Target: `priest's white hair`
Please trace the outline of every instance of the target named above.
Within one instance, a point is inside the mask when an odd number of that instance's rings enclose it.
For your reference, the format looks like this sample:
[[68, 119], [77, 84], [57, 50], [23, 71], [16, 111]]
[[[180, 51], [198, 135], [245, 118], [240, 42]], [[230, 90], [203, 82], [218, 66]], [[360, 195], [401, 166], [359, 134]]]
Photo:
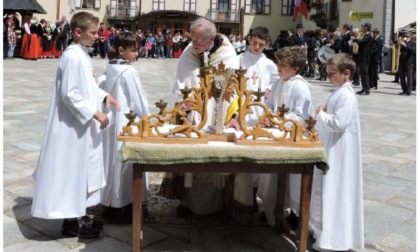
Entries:
[[215, 24], [211, 21], [207, 19], [202, 17], [203, 18], [199, 18], [192, 22], [190, 26], [190, 32], [194, 29], [200, 27], [204, 27], [205, 29], [205, 34], [206, 38], [210, 37], [211, 36], [216, 35], [217, 32]]

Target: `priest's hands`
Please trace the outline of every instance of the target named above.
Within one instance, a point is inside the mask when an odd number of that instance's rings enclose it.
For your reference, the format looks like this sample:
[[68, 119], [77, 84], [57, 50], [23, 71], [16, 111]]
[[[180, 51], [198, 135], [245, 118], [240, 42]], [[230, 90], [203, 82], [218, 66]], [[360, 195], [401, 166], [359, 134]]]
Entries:
[[238, 122], [236, 118], [232, 118], [227, 125], [228, 128], [235, 128], [236, 130], [240, 130], [240, 127]]
[[111, 105], [114, 105], [116, 107], [116, 111], [119, 112], [121, 110], [121, 106], [120, 105], [115, 98], [110, 95], [107, 95], [105, 98], [106, 108], [110, 108]]

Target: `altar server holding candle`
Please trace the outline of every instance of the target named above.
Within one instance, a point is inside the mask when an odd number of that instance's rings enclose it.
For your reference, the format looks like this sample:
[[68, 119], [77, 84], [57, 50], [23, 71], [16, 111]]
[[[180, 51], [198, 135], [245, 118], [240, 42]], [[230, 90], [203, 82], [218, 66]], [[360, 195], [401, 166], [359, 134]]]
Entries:
[[[132, 193], [132, 164], [124, 164], [120, 162], [119, 153], [123, 143], [116, 140], [123, 127], [127, 124], [128, 120], [125, 116], [125, 113], [134, 112], [140, 117], [144, 116], [149, 114], [148, 102], [146, 93], [143, 90], [138, 71], [130, 64], [136, 61], [138, 53], [136, 49], [136, 35], [130, 32], [123, 32], [116, 37], [112, 46], [118, 57], [109, 61], [106, 70], [106, 80], [101, 86], [101, 88], [113, 95], [121, 105], [121, 112], [112, 111], [115, 121], [110, 121], [110, 126], [105, 129], [104, 146], [104, 157], [105, 171], [107, 184], [102, 190], [102, 196], [101, 203], [108, 207], [104, 213], [105, 219], [124, 214], [125, 210], [131, 211]], [[147, 176], [144, 175], [145, 181], [143, 184], [143, 203], [147, 202], [148, 187]], [[123, 217], [131, 217], [129, 214]], [[127, 210], [122, 208], [128, 206]], [[147, 208], [143, 210], [147, 213]]]
[[[265, 102], [273, 112], [277, 112], [278, 107], [281, 107], [283, 103], [289, 110], [285, 115], [286, 118], [293, 119], [301, 122], [304, 128], [306, 125], [305, 120], [309, 118], [311, 111], [311, 96], [308, 84], [299, 73], [305, 67], [307, 55], [306, 49], [299, 46], [293, 46], [280, 49], [274, 54], [278, 61], [277, 67], [280, 78], [279, 82], [273, 85], [271, 93]], [[258, 185], [258, 190], [257, 194], [262, 200], [266, 216], [269, 224], [274, 225], [274, 220], [273, 209], [275, 208], [277, 196], [277, 175], [269, 174], [262, 174], [256, 185]], [[288, 177], [288, 192], [285, 199], [289, 201], [286, 206], [290, 207], [294, 213], [299, 214], [300, 196], [301, 175], [291, 173]]]
[[318, 168], [314, 170], [309, 226], [313, 230], [316, 241], [313, 247], [314, 251], [346, 251], [356, 249], [364, 249], [364, 230], [363, 197], [362, 161], [361, 148], [361, 132], [357, 100], [352, 87], [352, 77], [355, 71], [355, 64], [353, 60], [348, 54], [340, 53], [329, 59], [326, 65], [326, 69], [330, 82], [335, 89], [328, 99], [326, 105], [320, 106], [317, 110], [315, 127], [323, 143], [328, 158], [329, 170], [324, 176]]
[[92, 46], [97, 37], [99, 19], [88, 12], [77, 12], [70, 21], [74, 42], [64, 52], [60, 60], [56, 75], [56, 79], [52, 94], [46, 130], [36, 170], [34, 176], [36, 182], [31, 214], [35, 217], [49, 219], [63, 219], [62, 234], [88, 239], [98, 237], [102, 223], [92, 219], [86, 215], [86, 208], [98, 204], [100, 200], [100, 189], [105, 185], [102, 142], [103, 130], [109, 123], [107, 116], [100, 111], [104, 100], [108, 106], [114, 104], [119, 111], [119, 104], [113, 97], [99, 88], [94, 77], [91, 59], [86, 52], [86, 46]]

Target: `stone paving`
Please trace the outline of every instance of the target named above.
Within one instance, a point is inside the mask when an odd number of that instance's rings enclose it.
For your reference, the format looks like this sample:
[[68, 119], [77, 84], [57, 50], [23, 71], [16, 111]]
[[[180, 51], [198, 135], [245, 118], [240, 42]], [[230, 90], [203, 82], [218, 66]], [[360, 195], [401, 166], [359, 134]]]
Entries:
[[[31, 61], [17, 59], [4, 61], [3, 134], [3, 215], [3, 251], [131, 251], [131, 225], [106, 225], [99, 239], [93, 240], [82, 240], [75, 238], [63, 238], [60, 233], [61, 220], [44, 220], [31, 217], [30, 212], [34, 183], [31, 174], [35, 169], [43, 137], [52, 87], [58, 59]], [[381, 251], [410, 252], [416, 250], [416, 123], [416, 94], [409, 97], [396, 95], [401, 91], [399, 85], [391, 82], [394, 76], [380, 74], [379, 90], [371, 90], [371, 95], [358, 97], [362, 127], [362, 138], [364, 173], [364, 203], [366, 251]], [[271, 228], [257, 227], [217, 227], [207, 228], [180, 226], [145, 226], [144, 231], [143, 251], [294, 251], [293, 247], [288, 243]], [[154, 103], [160, 99], [167, 99], [174, 80], [177, 60], [142, 59], [133, 65], [139, 71], [144, 89], [148, 95], [150, 108], [155, 111]], [[311, 91], [315, 106], [325, 102], [333, 88], [327, 83], [311, 80]], [[99, 74], [105, 70], [106, 61], [94, 57], [93, 64]]]

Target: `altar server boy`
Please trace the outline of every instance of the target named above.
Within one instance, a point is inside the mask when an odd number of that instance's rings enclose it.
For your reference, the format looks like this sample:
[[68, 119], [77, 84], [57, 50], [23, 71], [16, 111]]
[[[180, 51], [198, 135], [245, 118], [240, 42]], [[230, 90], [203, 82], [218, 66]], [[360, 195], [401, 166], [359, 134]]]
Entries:
[[[284, 115], [287, 118], [300, 121], [305, 128], [306, 126], [305, 120], [309, 118], [311, 110], [311, 94], [309, 89], [309, 85], [300, 74], [306, 63], [307, 54], [306, 49], [299, 46], [290, 46], [279, 50], [274, 54], [278, 61], [277, 67], [280, 78], [279, 82], [272, 86], [271, 94], [267, 98], [266, 103], [271, 110], [277, 112], [277, 108], [284, 104], [290, 110]], [[257, 196], [261, 198], [263, 203], [267, 220], [270, 225], [274, 225], [275, 221], [273, 211], [276, 205], [277, 193], [277, 175], [269, 174], [262, 174], [258, 182], [258, 189]], [[291, 173], [288, 177], [288, 191], [286, 199], [289, 201], [286, 206], [291, 208], [292, 212], [299, 214], [301, 175]]]
[[[247, 89], [256, 91], [259, 89], [263, 92], [267, 90], [268, 93], [271, 89], [271, 86], [279, 81], [279, 76], [276, 65], [273, 61], [266, 57], [263, 51], [266, 47], [269, 39], [269, 30], [265, 27], [255, 27], [250, 34], [250, 41], [249, 50], [239, 55], [239, 60], [242, 65], [247, 71], [246, 75], [249, 79], [247, 81]], [[249, 126], [254, 126], [257, 122], [259, 117], [263, 112], [262, 108], [253, 105], [253, 113], [246, 116], [247, 124]]]
[[353, 60], [348, 54], [340, 53], [328, 60], [326, 67], [328, 78], [335, 89], [328, 99], [327, 104], [317, 108], [316, 123], [315, 127], [323, 143], [328, 158], [329, 170], [325, 176], [319, 169], [315, 169], [314, 174], [309, 224], [314, 233], [316, 242], [313, 246], [314, 251], [346, 251], [352, 249], [364, 249], [363, 190], [361, 144], [361, 133], [357, 100], [352, 87], [352, 78], [355, 71], [355, 64]]
[[35, 217], [49, 219], [63, 219], [62, 234], [84, 238], [98, 238], [102, 223], [92, 219], [86, 216], [86, 208], [100, 203], [100, 190], [105, 184], [104, 168], [103, 164], [102, 131], [109, 123], [107, 115], [99, 111], [104, 101], [108, 107], [113, 104], [119, 111], [119, 105], [113, 97], [99, 88], [95, 80], [91, 60], [86, 50], [86, 46], [92, 46], [98, 37], [98, 18], [87, 12], [79, 12], [73, 16], [70, 24], [74, 43], [67, 48], [61, 57], [56, 74], [56, 80], [53, 89], [46, 130], [36, 170], [34, 176], [36, 182], [31, 213]]
[[[136, 35], [130, 32], [124, 32], [116, 36], [113, 46], [107, 52], [115, 52], [113, 59], [109, 60], [106, 69], [106, 80], [101, 84], [101, 88], [115, 97], [121, 105], [121, 112], [112, 111], [112, 118], [114, 118], [104, 132], [104, 157], [105, 171], [107, 184], [102, 190], [102, 205], [106, 206], [105, 216], [112, 217], [119, 217], [117, 214], [124, 214], [125, 210], [130, 213], [132, 198], [132, 175], [133, 173], [132, 164], [125, 164], [121, 163], [119, 155], [123, 143], [116, 140], [123, 127], [129, 122], [124, 114], [132, 110], [140, 117], [144, 116], [149, 114], [148, 102], [146, 94], [143, 89], [138, 72], [131, 64], [136, 61], [138, 54], [136, 43]], [[143, 200], [147, 202], [147, 175], [145, 181], [143, 191]], [[131, 217], [131, 214], [121, 217]], [[145, 207], [144, 212], [148, 212]], [[127, 205], [127, 209], [123, 209]]]

